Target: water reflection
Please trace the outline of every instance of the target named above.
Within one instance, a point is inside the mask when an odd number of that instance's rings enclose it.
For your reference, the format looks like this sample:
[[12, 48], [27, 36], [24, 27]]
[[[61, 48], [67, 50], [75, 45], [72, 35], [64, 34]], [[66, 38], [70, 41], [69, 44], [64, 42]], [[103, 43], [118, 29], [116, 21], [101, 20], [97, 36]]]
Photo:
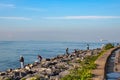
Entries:
[[108, 73], [107, 76], [107, 80], [111, 80], [111, 79], [115, 80], [120, 79], [120, 72], [114, 72], [112, 73]]
[[106, 76], [107, 79], [105, 80], [120, 80], [120, 71], [116, 71], [115, 69], [116, 65], [115, 67], [116, 54], [118, 54], [120, 50], [120, 49], [112, 53], [109, 59], [108, 60], [106, 70], [107, 73]]

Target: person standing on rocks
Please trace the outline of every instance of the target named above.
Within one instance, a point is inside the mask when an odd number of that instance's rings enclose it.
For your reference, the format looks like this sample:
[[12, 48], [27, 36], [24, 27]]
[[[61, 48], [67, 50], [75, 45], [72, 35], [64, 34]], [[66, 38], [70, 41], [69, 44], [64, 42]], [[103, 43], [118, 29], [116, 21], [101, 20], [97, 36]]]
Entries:
[[38, 57], [39, 62], [41, 62], [42, 58], [39, 54]]
[[77, 53], [77, 51], [78, 50], [74, 49], [74, 53]]
[[89, 44], [87, 44], [87, 50], [89, 50]]
[[21, 54], [20, 59], [20, 61], [19, 59], [21, 66], [21, 68], [24, 68], [24, 58]]
[[68, 49], [67, 47], [66, 52], [67, 56], [69, 54]]

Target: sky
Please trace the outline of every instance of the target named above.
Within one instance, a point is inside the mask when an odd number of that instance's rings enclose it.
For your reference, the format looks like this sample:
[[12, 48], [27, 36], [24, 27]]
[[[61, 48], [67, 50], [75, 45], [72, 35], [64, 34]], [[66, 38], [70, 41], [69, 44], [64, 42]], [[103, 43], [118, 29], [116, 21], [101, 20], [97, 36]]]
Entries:
[[112, 41], [120, 41], [120, 35], [119, 37], [120, 31], [120, 0], [0, 0], [0, 41], [12, 41], [24, 41], [29, 40], [56, 41], [98, 41], [101, 39]]

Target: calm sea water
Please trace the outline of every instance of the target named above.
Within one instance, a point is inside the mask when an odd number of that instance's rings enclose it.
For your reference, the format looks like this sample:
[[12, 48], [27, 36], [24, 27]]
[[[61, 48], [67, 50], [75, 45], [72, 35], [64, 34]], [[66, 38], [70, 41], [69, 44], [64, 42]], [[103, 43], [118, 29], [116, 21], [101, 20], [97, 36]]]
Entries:
[[101, 47], [103, 43], [99, 42], [58, 42], [42, 41], [0, 41], [0, 71], [2, 71], [6, 70], [10, 68], [12, 68], [12, 69], [20, 67], [19, 59], [20, 55], [23, 55], [25, 59], [25, 64], [32, 63], [36, 60], [37, 60], [37, 55], [39, 54], [44, 58], [49, 58], [54, 57], [58, 55], [63, 54], [65, 53], [65, 49], [68, 48], [69, 48], [69, 52], [73, 52], [75, 48], [76, 49], [80, 49], [84, 50], [86, 49], [86, 45], [88, 44], [90, 45], [90, 49], [100, 48]]

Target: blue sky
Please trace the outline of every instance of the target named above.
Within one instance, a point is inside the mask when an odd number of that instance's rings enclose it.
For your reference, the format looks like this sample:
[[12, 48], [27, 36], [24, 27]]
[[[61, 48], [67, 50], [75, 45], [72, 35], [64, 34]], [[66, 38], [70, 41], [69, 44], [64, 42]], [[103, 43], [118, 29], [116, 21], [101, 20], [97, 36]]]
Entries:
[[100, 39], [104, 39], [112, 41], [120, 41], [119, 35], [120, 33], [120, 0], [0, 0], [0, 40], [43, 40], [62, 41], [97, 41]]

